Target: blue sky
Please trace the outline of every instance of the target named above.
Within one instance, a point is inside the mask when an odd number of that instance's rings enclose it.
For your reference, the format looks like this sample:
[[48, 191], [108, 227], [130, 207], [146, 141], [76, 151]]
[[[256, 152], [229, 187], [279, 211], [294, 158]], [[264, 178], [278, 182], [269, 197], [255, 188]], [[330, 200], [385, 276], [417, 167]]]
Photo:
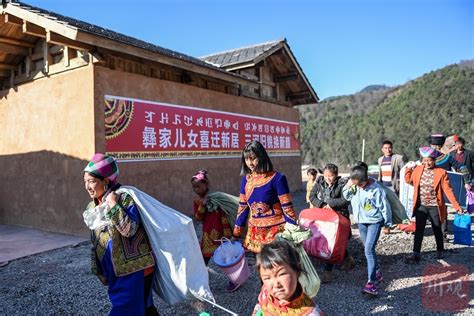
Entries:
[[320, 98], [353, 93], [368, 85], [375, 84], [397, 85], [431, 71], [462, 60], [474, 58], [474, 1], [467, 0], [264, 0], [106, 0], [25, 0], [26, 3], [108, 28], [182, 53], [197, 57], [212, 53], [282, 38], [286, 38], [293, 52]]

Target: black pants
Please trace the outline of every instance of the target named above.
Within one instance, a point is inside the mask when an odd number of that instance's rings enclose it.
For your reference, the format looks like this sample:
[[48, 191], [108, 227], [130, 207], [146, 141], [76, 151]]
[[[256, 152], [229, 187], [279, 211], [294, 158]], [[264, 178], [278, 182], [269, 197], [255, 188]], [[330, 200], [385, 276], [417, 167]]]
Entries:
[[447, 210], [446, 212], [446, 218], [444, 220], [443, 224], [441, 225], [442, 229], [443, 236], [446, 236], [448, 233], [448, 225], [447, 214]]
[[437, 251], [444, 251], [443, 235], [441, 227], [441, 221], [439, 216], [438, 207], [432, 207], [420, 205], [416, 211], [416, 228], [415, 233], [414, 246], [413, 250], [416, 254], [421, 252], [421, 247], [427, 220], [429, 218], [431, 222], [433, 231], [435, 238], [437, 247]]

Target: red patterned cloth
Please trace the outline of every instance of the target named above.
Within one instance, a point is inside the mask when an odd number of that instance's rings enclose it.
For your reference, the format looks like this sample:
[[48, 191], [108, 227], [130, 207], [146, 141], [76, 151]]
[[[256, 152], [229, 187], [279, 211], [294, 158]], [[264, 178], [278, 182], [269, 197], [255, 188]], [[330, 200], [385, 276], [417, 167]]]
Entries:
[[201, 200], [197, 199], [193, 203], [194, 216], [198, 220], [203, 222], [203, 232], [201, 242], [201, 250], [204, 258], [210, 258], [221, 243], [218, 241], [223, 237], [229, 238], [233, 235], [226, 215], [220, 208], [215, 211], [211, 212], [207, 210], [206, 206], [202, 204]]
[[434, 186], [434, 173], [433, 169], [424, 168], [420, 181], [420, 199], [421, 205], [428, 206], [437, 206], [436, 193]]

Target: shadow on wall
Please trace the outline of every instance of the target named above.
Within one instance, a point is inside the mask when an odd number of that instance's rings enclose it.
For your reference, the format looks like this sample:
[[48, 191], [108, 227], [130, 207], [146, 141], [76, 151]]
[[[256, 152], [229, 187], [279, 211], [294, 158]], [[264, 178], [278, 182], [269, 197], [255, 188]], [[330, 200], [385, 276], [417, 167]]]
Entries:
[[[83, 182], [83, 169], [89, 161], [50, 151], [39, 151], [24, 154], [0, 155], [0, 163], [4, 166], [1, 179], [0, 192], [0, 224], [24, 226], [50, 231], [86, 236], [88, 232], [82, 218], [82, 214], [90, 198], [85, 190]], [[239, 197], [240, 180], [240, 158], [222, 159], [185, 160], [119, 163], [120, 174], [118, 180], [121, 184], [135, 186], [169, 206], [192, 217], [192, 202], [195, 196], [191, 186], [191, 177], [200, 169], [208, 169], [211, 190], [225, 192]], [[273, 164], [288, 177], [290, 188], [293, 192], [301, 188], [301, 178], [299, 172], [300, 164], [290, 157], [278, 157]]]
[[2, 171], [0, 190], [0, 224], [15, 225], [30, 227], [51, 231], [79, 235], [89, 235], [82, 219], [82, 213], [90, 198], [86, 192], [83, 185], [82, 171], [88, 161], [51, 151], [40, 151], [30, 153], [10, 155], [0, 155], [0, 164], [4, 167]]

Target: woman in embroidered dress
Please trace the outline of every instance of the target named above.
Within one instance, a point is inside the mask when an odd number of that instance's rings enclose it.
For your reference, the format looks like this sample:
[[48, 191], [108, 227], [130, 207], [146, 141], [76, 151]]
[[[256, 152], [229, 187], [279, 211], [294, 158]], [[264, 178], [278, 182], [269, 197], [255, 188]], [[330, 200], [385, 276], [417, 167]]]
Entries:
[[207, 265], [215, 250], [220, 244], [219, 240], [223, 237], [231, 238], [232, 234], [230, 225], [227, 217], [224, 211], [220, 207], [212, 211], [208, 210], [207, 204], [209, 189], [209, 182], [206, 170], [200, 170], [192, 177], [191, 182], [194, 191], [197, 195], [193, 202], [193, 212], [196, 219], [203, 222], [201, 246], [201, 250], [204, 260]]
[[287, 241], [274, 241], [263, 246], [260, 253], [257, 255], [256, 268], [262, 282], [262, 288], [258, 298], [258, 302], [253, 311], [253, 315], [257, 316], [264, 315], [279, 315], [310, 316], [323, 315], [318, 306], [314, 304], [310, 297], [305, 294], [301, 285], [298, 280], [300, 274], [305, 272], [302, 267], [299, 255], [293, 247]]
[[146, 233], [141, 223], [139, 212], [132, 198], [126, 194], [119, 194], [115, 192], [120, 186], [116, 179], [119, 173], [115, 158], [97, 152], [84, 170], [84, 180], [85, 188], [92, 199], [83, 215], [86, 224], [91, 230], [92, 251], [91, 256], [91, 270], [103, 284], [108, 286], [108, 292], [112, 307], [109, 315], [158, 315], [153, 303], [151, 288], [155, 263]]
[[236, 221], [233, 232], [234, 237], [239, 238], [242, 234], [247, 223], [248, 225], [247, 232], [244, 241], [243, 246], [249, 251], [256, 253], [260, 252], [262, 245], [272, 242], [276, 234], [284, 230], [285, 221], [296, 225], [296, 215], [292, 203], [292, 198], [288, 186], [287, 180], [285, 176], [279, 172], [273, 170], [273, 165], [264, 147], [257, 141], [252, 141], [245, 146], [242, 152], [241, 173], [243, 176], [240, 189], [239, 207], [237, 213]]

